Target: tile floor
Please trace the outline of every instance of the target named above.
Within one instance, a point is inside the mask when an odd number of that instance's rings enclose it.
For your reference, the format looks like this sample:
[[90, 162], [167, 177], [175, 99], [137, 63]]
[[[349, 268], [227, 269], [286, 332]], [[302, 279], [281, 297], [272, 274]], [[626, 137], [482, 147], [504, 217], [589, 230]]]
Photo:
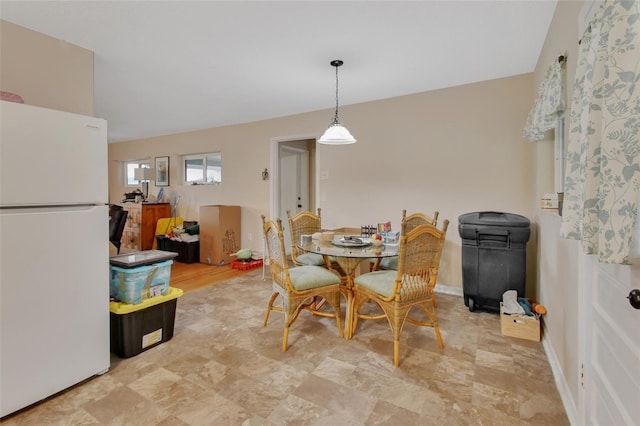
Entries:
[[291, 329], [288, 352], [281, 353], [282, 316], [272, 312], [269, 325], [265, 328], [262, 322], [271, 289], [270, 283], [261, 279], [260, 269], [222, 283], [187, 293], [178, 299], [173, 339], [125, 360], [113, 355], [110, 371], [0, 421], [4, 425], [347, 425], [569, 425], [541, 343], [502, 337], [498, 315], [487, 313], [469, 313], [460, 297], [439, 294], [437, 312], [445, 344], [444, 350], [439, 348], [432, 329], [406, 325], [402, 337], [400, 367], [393, 367], [391, 333], [385, 321], [362, 321], [353, 339], [349, 341], [339, 338], [333, 319], [314, 317], [304, 311]]

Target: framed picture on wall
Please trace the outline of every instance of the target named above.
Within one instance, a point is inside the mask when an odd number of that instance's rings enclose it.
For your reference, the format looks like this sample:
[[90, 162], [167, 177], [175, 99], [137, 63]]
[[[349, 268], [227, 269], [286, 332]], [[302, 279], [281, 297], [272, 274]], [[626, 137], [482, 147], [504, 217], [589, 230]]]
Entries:
[[169, 186], [169, 156], [163, 157], [155, 157], [155, 166], [156, 174], [155, 185], [160, 187]]

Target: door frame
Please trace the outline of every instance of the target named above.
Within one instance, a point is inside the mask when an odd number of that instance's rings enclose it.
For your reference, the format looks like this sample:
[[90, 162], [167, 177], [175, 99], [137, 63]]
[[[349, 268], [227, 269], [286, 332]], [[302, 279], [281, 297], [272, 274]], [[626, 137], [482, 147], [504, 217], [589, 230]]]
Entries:
[[[303, 135], [284, 137], [275, 137], [270, 139], [270, 160], [271, 168], [270, 189], [269, 214], [271, 218], [276, 218], [279, 213], [280, 197], [279, 182], [280, 176], [279, 153], [279, 148], [281, 143], [285, 143], [304, 140], [314, 140], [316, 146], [314, 162], [314, 170], [309, 177], [313, 182], [312, 184], [314, 189], [313, 201], [316, 208], [319, 206], [319, 179], [318, 175], [320, 156], [317, 146], [317, 135]], [[284, 220], [287, 218], [281, 218]]]
[[[312, 191], [310, 191], [311, 180], [310, 179], [311, 171], [309, 168], [309, 162], [310, 150], [307, 148], [300, 148], [283, 143], [279, 145], [279, 154], [280, 166], [282, 166], [283, 153], [287, 153], [295, 156], [298, 163], [298, 171], [303, 173], [298, 173], [302, 181], [297, 183], [298, 188], [303, 195], [306, 195], [305, 203], [308, 205], [306, 210], [311, 211], [312, 204], [315, 204], [315, 200], [311, 200]], [[307, 164], [303, 167], [301, 167], [301, 159], [305, 158], [306, 155]], [[297, 209], [294, 213], [292, 210], [292, 214], [297, 213]], [[304, 185], [300, 185], [300, 183], [304, 183]], [[283, 176], [279, 176], [280, 179]], [[281, 210], [280, 213], [284, 213]]]

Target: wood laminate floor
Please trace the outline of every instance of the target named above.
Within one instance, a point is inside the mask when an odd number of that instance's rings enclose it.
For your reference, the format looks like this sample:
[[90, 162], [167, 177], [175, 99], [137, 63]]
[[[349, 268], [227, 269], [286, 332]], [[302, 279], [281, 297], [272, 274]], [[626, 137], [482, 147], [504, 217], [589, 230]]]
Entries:
[[[231, 264], [220, 266], [216, 266], [200, 263], [193, 263], [189, 264], [177, 262], [172, 263], [171, 278], [171, 286], [182, 289], [184, 292], [188, 292], [233, 278], [241, 276], [247, 272], [232, 268]], [[259, 271], [263, 271], [260, 266]]]

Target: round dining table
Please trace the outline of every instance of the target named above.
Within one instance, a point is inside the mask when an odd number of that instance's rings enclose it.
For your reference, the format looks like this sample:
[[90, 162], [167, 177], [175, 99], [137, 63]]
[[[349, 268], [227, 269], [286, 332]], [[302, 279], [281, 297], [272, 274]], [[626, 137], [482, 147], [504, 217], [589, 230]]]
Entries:
[[390, 244], [374, 245], [369, 238], [360, 236], [342, 235], [336, 234], [331, 242], [320, 239], [312, 239], [311, 242], [299, 241], [296, 246], [301, 250], [318, 254], [335, 261], [340, 267], [344, 275], [344, 291], [347, 301], [344, 337], [350, 339], [353, 335], [354, 295], [354, 280], [356, 271], [361, 262], [366, 259], [390, 257], [398, 255], [399, 244]]

